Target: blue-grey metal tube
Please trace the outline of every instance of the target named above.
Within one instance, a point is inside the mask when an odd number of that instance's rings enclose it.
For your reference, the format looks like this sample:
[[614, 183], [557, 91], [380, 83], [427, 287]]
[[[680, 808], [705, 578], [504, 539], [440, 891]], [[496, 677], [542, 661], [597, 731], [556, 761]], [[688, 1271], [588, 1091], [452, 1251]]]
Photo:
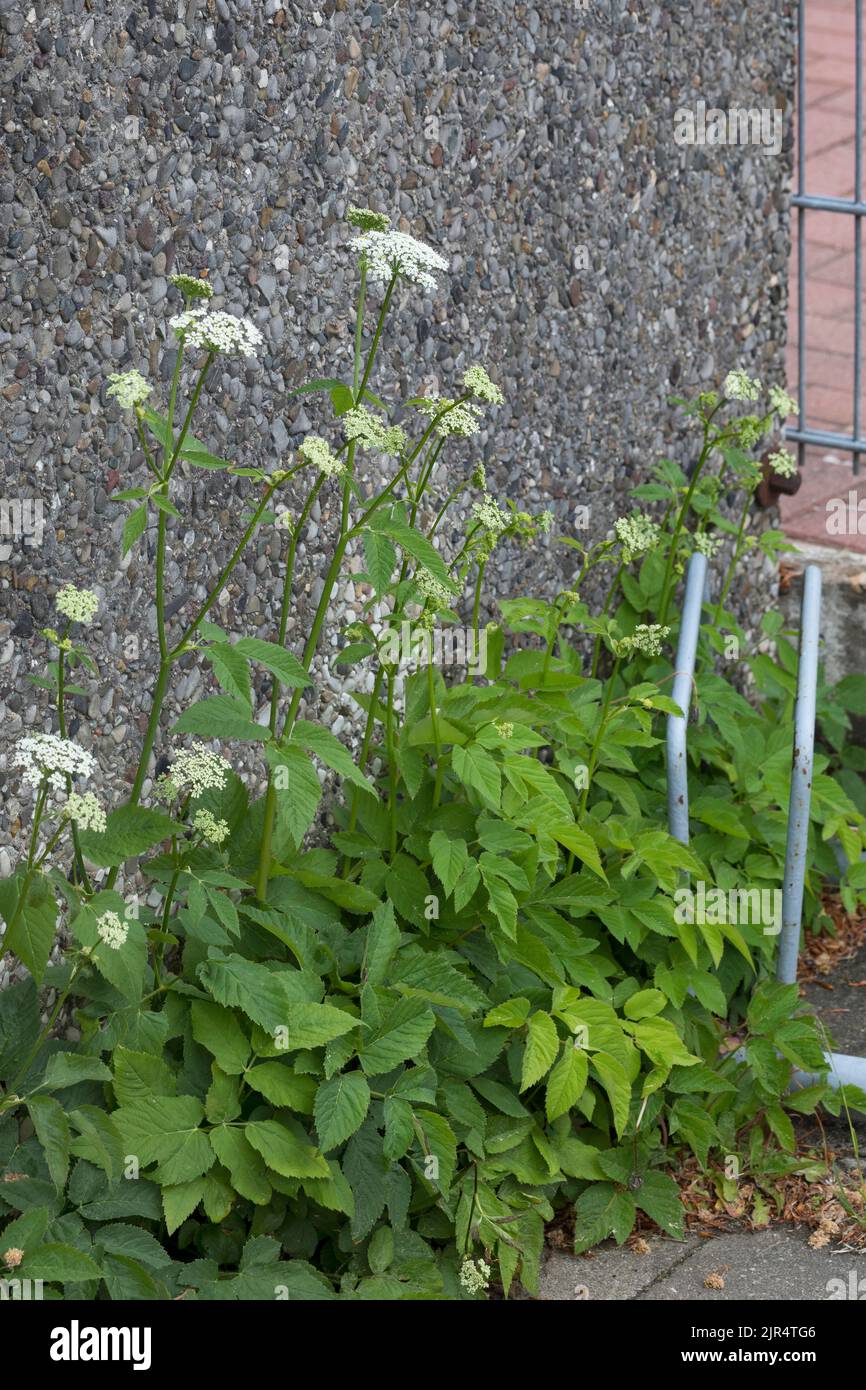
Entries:
[[[806, 246], [805, 203], [797, 202], [798, 283], [798, 304], [797, 309], [798, 331], [798, 391], [799, 419], [804, 427], [806, 419], [805, 312], [806, 280], [805, 267]], [[805, 179], [805, 0], [800, 0], [798, 7], [797, 96], [797, 193], [799, 197], [806, 197]], [[797, 450], [798, 465], [802, 470], [805, 460], [805, 441], [799, 440]]]
[[831, 431], [791, 427], [785, 429], [784, 434], [786, 439], [800, 444], [831, 448], [836, 448], [847, 451], [866, 452], [866, 439]]
[[851, 1085], [866, 1090], [866, 1058], [836, 1053], [825, 1053], [825, 1060], [830, 1070], [827, 1075], [807, 1073], [794, 1069], [789, 1089], [799, 1089], [826, 1082], [834, 1089], [838, 1089], [842, 1086]]
[[671, 694], [674, 701], [684, 713], [684, 717], [668, 715], [666, 734], [668, 803], [669, 833], [685, 845], [689, 840], [689, 823], [686, 743], [688, 716], [691, 700], [695, 660], [707, 574], [707, 558], [696, 551], [690, 558], [687, 575], [674, 678]]
[[[862, 297], [863, 277], [862, 254], [862, 216], [856, 215], [854, 225], [855, 259], [854, 294], [855, 302], [854, 345], [854, 384], [853, 435], [856, 440], [861, 434], [861, 401], [860, 392], [862, 372]], [[856, 0], [855, 13], [855, 182], [854, 199], [859, 205], [862, 201], [863, 141], [863, 9], [862, 0]], [[857, 475], [860, 470], [860, 453], [855, 450], [852, 457], [853, 471]]]
[[794, 983], [796, 979], [806, 864], [812, 782], [821, 600], [821, 571], [817, 565], [810, 565], [804, 570], [792, 771], [782, 909], [782, 923], [777, 964], [777, 979], [783, 983]]

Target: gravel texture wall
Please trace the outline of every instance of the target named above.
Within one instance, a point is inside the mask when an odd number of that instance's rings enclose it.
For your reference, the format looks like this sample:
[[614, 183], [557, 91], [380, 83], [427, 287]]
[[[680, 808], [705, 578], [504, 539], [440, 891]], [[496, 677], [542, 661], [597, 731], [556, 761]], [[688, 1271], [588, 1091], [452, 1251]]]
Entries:
[[[343, 215], [350, 202], [380, 209], [448, 256], [451, 270], [429, 299], [405, 293], [374, 385], [379, 393], [448, 390], [468, 363], [482, 361], [507, 395], [488, 432], [458, 447], [459, 468], [484, 460], [493, 489], [536, 511], [549, 504], [569, 532], [577, 505], [590, 507], [589, 538], [600, 540], [657, 454], [690, 460], [690, 444], [667, 401], [672, 394], [717, 383], [733, 364], [782, 382], [794, 7], [785, 0], [686, 0], [529, 4], [505, 0], [436, 4], [320, 0], [320, 7], [253, 0], [0, 0], [3, 59], [0, 242], [3, 260], [0, 395], [4, 506], [42, 502], [44, 528], [0, 539], [0, 838], [0, 873], [8, 872], [25, 803], [5, 758], [12, 740], [47, 723], [45, 696], [26, 680], [43, 666], [55, 590], [70, 579], [97, 589], [104, 603], [93, 634], [101, 675], [76, 702], [76, 737], [98, 750], [107, 788], [120, 792], [133, 773], [156, 658], [155, 613], [147, 578], [154, 533], [122, 564], [119, 543], [125, 509], [112, 495], [144, 480], [143, 462], [124, 415], [104, 396], [107, 373], [135, 365], [166, 390], [173, 359], [154, 350], [177, 301], [165, 278], [174, 271], [208, 272], [222, 307], [252, 316], [266, 340], [259, 362], [220, 364], [207, 385], [208, 443], [240, 464], [284, 457], [322, 417], [287, 391], [311, 375], [344, 371], [350, 359], [354, 265]], [[172, 526], [169, 611], [186, 615], [239, 537], [248, 481], [194, 471], [179, 489], [184, 522]], [[711, 104], [776, 107], [784, 112], [784, 148], [678, 146], [673, 112], [701, 98]], [[263, 530], [239, 567], [218, 614], [230, 632], [272, 637], [284, 536]], [[504, 555], [492, 582], [501, 594], [566, 583], [571, 553], [550, 541], [532, 552]], [[320, 588], [334, 517], [330, 500], [315, 515], [300, 556], [304, 586], [290, 630], [301, 641]], [[356, 717], [325, 649], [319, 712], [346, 738]], [[208, 683], [192, 662], [177, 670], [164, 728]], [[351, 616], [361, 596], [347, 581], [334, 608], [335, 625]]]

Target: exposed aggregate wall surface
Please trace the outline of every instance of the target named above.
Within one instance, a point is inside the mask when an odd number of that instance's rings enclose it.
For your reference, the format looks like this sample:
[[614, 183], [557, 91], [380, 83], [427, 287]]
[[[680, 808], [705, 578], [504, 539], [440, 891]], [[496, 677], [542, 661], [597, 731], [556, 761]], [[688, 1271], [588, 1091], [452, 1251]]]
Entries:
[[[26, 678], [43, 667], [54, 592], [69, 580], [97, 589], [103, 604], [92, 636], [101, 674], [76, 701], [72, 732], [98, 753], [108, 798], [120, 794], [134, 771], [157, 655], [150, 569], [155, 526], [124, 563], [119, 555], [125, 507], [112, 494], [145, 481], [143, 459], [124, 414], [104, 395], [107, 373], [135, 366], [152, 377], [164, 402], [174, 354], [155, 350], [178, 303], [167, 275], [207, 270], [220, 307], [251, 316], [266, 338], [259, 360], [219, 362], [207, 385], [204, 436], [215, 451], [242, 464], [281, 461], [326, 418], [316, 398], [287, 394], [308, 377], [348, 371], [356, 268], [343, 215], [349, 204], [375, 207], [442, 251], [451, 264], [435, 295], [403, 292], [373, 385], [385, 398], [452, 389], [466, 365], [480, 360], [505, 391], [506, 405], [488, 415], [484, 433], [451, 452], [451, 473], [484, 461], [492, 490], [535, 512], [550, 504], [560, 533], [572, 532], [576, 506], [590, 507], [589, 540], [602, 539], [657, 455], [691, 461], [693, 440], [678, 420], [670, 396], [718, 384], [731, 365], [783, 381], [794, 6], [780, 0], [521, 5], [505, 0], [436, 4], [322, 2], [319, 8], [257, 0], [64, 0], [58, 3], [0, 0], [3, 81], [0, 102], [0, 443], [4, 499], [41, 499], [45, 525], [40, 546], [19, 538], [0, 559], [0, 847], [0, 873], [7, 873], [30, 813], [6, 755], [20, 734], [52, 726], [45, 698]], [[167, 595], [175, 620], [193, 612], [239, 537], [250, 482], [189, 469], [177, 489], [183, 522], [172, 523]], [[286, 538], [271, 527], [260, 531], [217, 608], [229, 632], [273, 638]], [[702, 99], [719, 106], [770, 106], [784, 111], [784, 148], [678, 146], [673, 113]], [[359, 716], [329, 658], [364, 597], [348, 577], [339, 587], [328, 626], [315, 713], [350, 742]], [[492, 595], [551, 591], [567, 583], [574, 558], [556, 535], [530, 551], [503, 552], [490, 577]], [[290, 639], [300, 651], [321, 586], [335, 524], [336, 490], [327, 488], [299, 552], [302, 593], [290, 619]], [[210, 676], [188, 658], [176, 668], [157, 752], [180, 708], [207, 692]]]

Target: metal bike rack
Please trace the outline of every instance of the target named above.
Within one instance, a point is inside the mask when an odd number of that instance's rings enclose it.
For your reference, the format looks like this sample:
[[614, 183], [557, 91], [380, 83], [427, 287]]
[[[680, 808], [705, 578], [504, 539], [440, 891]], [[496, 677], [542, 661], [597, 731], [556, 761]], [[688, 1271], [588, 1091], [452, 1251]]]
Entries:
[[[783, 892], [782, 921], [776, 975], [779, 983], [790, 984], [796, 982], [807, 853], [813, 768], [821, 604], [821, 570], [811, 564], [805, 568], [802, 600], [797, 689], [794, 724], [793, 759]], [[684, 714], [668, 716], [666, 729], [669, 833], [682, 843], [689, 844], [689, 824], [686, 745], [696, 651], [708, 569], [704, 555], [693, 553], [688, 567], [672, 697]], [[852, 1084], [866, 1091], [866, 1058], [836, 1053], [825, 1053], [831, 1087]], [[823, 1076], [794, 1070], [791, 1086], [801, 1087], [821, 1081]]]
[[687, 731], [697, 645], [699, 635], [703, 600], [707, 584], [707, 558], [697, 550], [691, 555], [687, 573], [684, 603], [678, 643], [675, 674], [671, 697], [684, 713], [683, 717], [671, 715], [667, 718], [666, 738], [669, 832], [684, 845], [689, 843], [689, 818], [687, 762]]

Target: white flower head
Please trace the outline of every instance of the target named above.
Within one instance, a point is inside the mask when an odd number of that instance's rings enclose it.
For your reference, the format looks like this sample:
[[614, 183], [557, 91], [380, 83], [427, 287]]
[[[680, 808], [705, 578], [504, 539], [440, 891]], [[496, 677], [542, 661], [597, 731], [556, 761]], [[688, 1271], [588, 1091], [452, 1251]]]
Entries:
[[391, 230], [371, 230], [363, 233], [354, 243], [365, 259], [368, 280], [373, 283], [388, 284], [395, 274], [409, 282], [431, 291], [436, 289], [437, 283], [433, 272], [448, 270], [448, 263], [444, 258], [425, 243], [406, 234]]
[[625, 564], [630, 564], [633, 559], [654, 549], [658, 543], [660, 528], [652, 519], [642, 513], [636, 513], [629, 517], [617, 519], [614, 525], [615, 536], [622, 546], [622, 557]]
[[203, 744], [197, 743], [188, 748], [179, 750], [175, 753], [169, 773], [160, 780], [160, 790], [170, 798], [182, 792], [188, 792], [194, 799], [209, 790], [220, 790], [224, 788], [231, 765], [222, 755], [214, 753]]
[[39, 789], [44, 780], [55, 791], [66, 789], [66, 776], [86, 778], [90, 777], [96, 769], [96, 763], [92, 754], [71, 740], [49, 733], [37, 733], [17, 740], [13, 761], [24, 768], [23, 779], [27, 784]]
[[111, 373], [108, 378], [110, 384], [106, 392], [107, 396], [116, 398], [121, 407], [125, 409], [136, 408], [142, 405], [151, 394], [151, 388], [144, 377], [136, 370], [131, 370], [121, 373]]
[[349, 223], [364, 232], [376, 231], [382, 233], [387, 231], [390, 226], [390, 218], [385, 214], [376, 212], [370, 209], [350, 206], [345, 217]]
[[513, 735], [514, 730], [514, 726], [512, 722], [504, 721], [493, 721], [493, 726], [500, 738], [507, 742]]
[[326, 477], [339, 476], [345, 472], [345, 465], [331, 450], [326, 441], [317, 435], [308, 435], [298, 447], [298, 453], [307, 462], [313, 465]]
[[466, 1257], [462, 1262], [459, 1275], [459, 1281], [462, 1287], [470, 1294], [476, 1294], [485, 1290], [488, 1286], [492, 1268], [481, 1258], [476, 1260]]
[[477, 433], [480, 428], [480, 409], [470, 402], [461, 402], [445, 397], [427, 397], [420, 400], [417, 406], [421, 412], [432, 419], [436, 419], [435, 432], [440, 438], [446, 438], [450, 436], [469, 437]]
[[792, 477], [796, 475], [798, 467], [796, 458], [789, 452], [785, 450], [779, 450], [770, 454], [768, 458], [769, 465], [776, 474], [783, 477]]
[[172, 275], [168, 277], [170, 283], [182, 293], [188, 300], [201, 299], [210, 299], [214, 294], [213, 286], [205, 279], [181, 273]]
[[504, 403], [504, 395], [501, 389], [492, 381], [484, 368], [479, 365], [472, 365], [464, 371], [463, 382], [465, 387], [473, 396], [488, 403], [498, 405]]
[[693, 538], [695, 550], [699, 553], [703, 554], [707, 559], [712, 559], [716, 554], [720, 548], [723, 542], [721, 536], [712, 536], [704, 532], [700, 532], [695, 534]]
[[260, 331], [249, 319], [241, 318], [224, 311], [208, 312], [206, 308], [191, 308], [170, 320], [170, 326], [178, 338], [191, 347], [232, 356], [252, 357], [256, 355], [264, 340]]
[[550, 534], [555, 520], [553, 512], [549, 510], [545, 510], [536, 518], [537, 524], [540, 531], [544, 534]]
[[453, 607], [455, 599], [454, 593], [430, 571], [422, 566], [418, 566], [414, 576], [414, 581], [417, 588], [424, 598], [436, 609]]
[[638, 624], [631, 635], [619, 640], [615, 646], [618, 655], [624, 655], [632, 651], [639, 652], [648, 656], [661, 656], [663, 640], [670, 634], [670, 627], [657, 624]]
[[64, 586], [56, 595], [55, 604], [59, 612], [65, 616], [71, 621], [86, 624], [91, 623], [99, 606], [98, 596], [90, 590], [79, 589], [70, 583]]
[[224, 820], [217, 820], [208, 809], [203, 808], [196, 811], [193, 817], [193, 827], [200, 832], [204, 840], [217, 845], [221, 844], [228, 836], [230, 832], [229, 824]]
[[112, 950], [118, 950], [125, 944], [128, 934], [128, 923], [124, 922], [115, 911], [107, 911], [98, 918], [96, 924], [97, 933], [101, 941]]
[[277, 528], [288, 531], [292, 531], [294, 524], [293, 514], [289, 509], [284, 508], [276, 513], [274, 524]]
[[359, 406], [345, 412], [340, 418], [346, 440], [389, 456], [398, 457], [406, 446], [406, 434], [400, 426], [389, 426], [377, 416], [363, 406]]
[[472, 503], [472, 515], [475, 520], [490, 537], [497, 537], [507, 530], [511, 522], [510, 518], [499, 506], [495, 499], [489, 494], [485, 494], [483, 501]]
[[105, 811], [95, 794], [91, 792], [80, 794], [71, 791], [62, 810], [63, 818], [74, 822], [79, 830], [103, 833], [107, 827], [107, 819]]
[[784, 420], [790, 415], [799, 415], [799, 407], [796, 401], [781, 387], [773, 385], [768, 388], [770, 408]]
[[751, 378], [743, 369], [736, 369], [727, 374], [723, 388], [725, 396], [730, 400], [754, 401], [759, 399], [762, 389], [760, 381], [756, 378]]
[[207, 315], [208, 311], [206, 303], [184, 309], [181, 313], [170, 318], [169, 327], [179, 339], [183, 340], [196, 324]]

